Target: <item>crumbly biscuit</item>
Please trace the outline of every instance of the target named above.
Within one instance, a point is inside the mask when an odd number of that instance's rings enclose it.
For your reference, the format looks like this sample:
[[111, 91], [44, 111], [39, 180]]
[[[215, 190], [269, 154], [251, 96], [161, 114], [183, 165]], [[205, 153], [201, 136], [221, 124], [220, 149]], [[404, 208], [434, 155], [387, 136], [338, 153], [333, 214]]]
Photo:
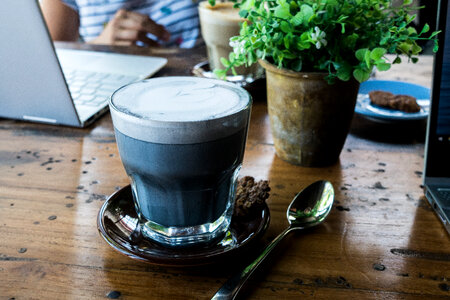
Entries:
[[266, 200], [269, 196], [270, 187], [267, 180], [263, 180], [255, 182], [254, 178], [250, 176], [246, 176], [238, 180], [236, 195], [235, 206], [233, 216], [236, 217], [246, 217], [251, 216], [261, 210]]

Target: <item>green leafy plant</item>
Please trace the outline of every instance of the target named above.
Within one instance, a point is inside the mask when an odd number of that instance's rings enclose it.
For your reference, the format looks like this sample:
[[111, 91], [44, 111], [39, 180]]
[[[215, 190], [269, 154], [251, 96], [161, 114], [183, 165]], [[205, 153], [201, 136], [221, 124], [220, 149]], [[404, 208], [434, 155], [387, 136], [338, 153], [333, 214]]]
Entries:
[[[243, 65], [249, 66], [262, 58], [281, 68], [306, 72], [328, 72], [326, 79], [331, 83], [337, 79], [347, 81], [353, 77], [360, 82], [367, 80], [374, 67], [382, 71], [388, 70], [392, 64], [401, 63], [403, 56], [414, 63], [418, 61], [418, 55], [423, 49], [416, 43], [420, 40], [434, 40], [434, 51], [437, 51], [437, 32], [429, 33], [430, 28], [426, 24], [419, 32], [411, 25], [416, 16], [412, 11], [420, 8], [411, 6], [412, 0], [405, 0], [401, 5], [394, 7], [390, 0], [244, 0], [235, 2], [235, 7], [239, 8], [241, 17], [247, 19], [241, 25], [240, 35], [232, 38], [229, 42], [233, 49], [228, 58], [220, 59], [225, 69], [215, 70], [217, 77], [224, 78], [230, 69], [235, 74], [234, 68]], [[385, 54], [396, 54], [395, 58], [391, 63]], [[210, 0], [211, 5], [216, 1]]]

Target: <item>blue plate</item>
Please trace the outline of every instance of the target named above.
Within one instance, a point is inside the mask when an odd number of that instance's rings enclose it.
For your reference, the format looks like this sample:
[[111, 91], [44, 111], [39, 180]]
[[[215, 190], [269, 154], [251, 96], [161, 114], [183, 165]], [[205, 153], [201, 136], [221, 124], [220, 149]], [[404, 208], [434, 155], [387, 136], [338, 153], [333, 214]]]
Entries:
[[[430, 101], [430, 90], [426, 87], [410, 83], [397, 81], [368, 80], [370, 81], [363, 82], [360, 86], [356, 105], [355, 109], [355, 113], [376, 121], [386, 122], [403, 121], [409, 121], [426, 119], [429, 113]], [[385, 108], [371, 104], [368, 93], [374, 90], [378, 90], [390, 92], [394, 94], [399, 94], [412, 96], [416, 98], [418, 105], [422, 108], [418, 113], [407, 113], [402, 111]]]

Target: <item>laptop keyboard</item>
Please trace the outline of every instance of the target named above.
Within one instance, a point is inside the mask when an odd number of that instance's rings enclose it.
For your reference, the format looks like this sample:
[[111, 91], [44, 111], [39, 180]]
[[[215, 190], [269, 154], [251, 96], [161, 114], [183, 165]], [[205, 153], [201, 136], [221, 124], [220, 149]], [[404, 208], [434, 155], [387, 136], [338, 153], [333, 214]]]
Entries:
[[138, 80], [138, 77], [115, 74], [104, 73], [74, 70], [68, 70], [64, 69], [64, 74], [72, 97], [76, 106], [85, 105], [95, 107], [103, 107], [106, 103], [113, 92], [122, 86], [132, 82]]
[[440, 197], [447, 201], [450, 201], [450, 189], [442, 188], [438, 188], [438, 193]]

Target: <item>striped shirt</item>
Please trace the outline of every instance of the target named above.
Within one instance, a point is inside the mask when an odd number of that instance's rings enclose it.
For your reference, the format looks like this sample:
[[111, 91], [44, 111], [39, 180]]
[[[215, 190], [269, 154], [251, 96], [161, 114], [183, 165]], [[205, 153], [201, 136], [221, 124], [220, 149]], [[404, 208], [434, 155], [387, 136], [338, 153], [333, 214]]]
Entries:
[[89, 41], [97, 37], [103, 30], [105, 25], [115, 14], [118, 10], [122, 8], [126, 10], [148, 15], [153, 21], [164, 26], [171, 34], [171, 39], [167, 42], [159, 41], [161, 45], [168, 47], [175, 46], [183, 48], [191, 48], [200, 43], [200, 30], [198, 14], [198, 5], [197, 0], [63, 0], [64, 3], [78, 12], [80, 23], [79, 33], [81, 38], [85, 41]]

